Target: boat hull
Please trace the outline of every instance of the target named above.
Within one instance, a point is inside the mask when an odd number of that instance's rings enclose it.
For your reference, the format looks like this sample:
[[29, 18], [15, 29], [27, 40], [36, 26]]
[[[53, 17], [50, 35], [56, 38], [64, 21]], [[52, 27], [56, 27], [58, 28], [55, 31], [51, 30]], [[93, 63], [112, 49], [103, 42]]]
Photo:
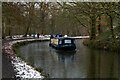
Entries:
[[49, 44], [49, 45], [57, 50], [68, 51], [72, 51], [76, 50], [76, 46], [74, 45], [57, 45]]

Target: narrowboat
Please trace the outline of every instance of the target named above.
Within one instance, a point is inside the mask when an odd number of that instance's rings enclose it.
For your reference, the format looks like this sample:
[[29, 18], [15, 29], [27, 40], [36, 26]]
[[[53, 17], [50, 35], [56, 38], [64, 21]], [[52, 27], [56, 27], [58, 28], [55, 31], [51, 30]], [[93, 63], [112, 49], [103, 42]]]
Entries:
[[56, 49], [57, 50], [71, 51], [74, 51], [76, 49], [75, 40], [75, 39], [67, 37], [62, 37], [64, 36], [60, 35], [55, 36], [57, 35], [53, 35], [50, 37], [50, 41], [49, 46], [50, 46]]

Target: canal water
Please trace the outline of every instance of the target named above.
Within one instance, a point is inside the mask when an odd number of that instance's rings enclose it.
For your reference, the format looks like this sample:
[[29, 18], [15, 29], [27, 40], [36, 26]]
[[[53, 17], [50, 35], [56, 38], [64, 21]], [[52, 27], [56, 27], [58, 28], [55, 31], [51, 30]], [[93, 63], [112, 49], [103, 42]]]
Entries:
[[76, 52], [69, 52], [57, 51], [49, 46], [49, 41], [43, 42], [38, 42], [32, 43], [22, 46], [18, 48], [21, 54], [30, 64], [36, 68], [40, 67], [47, 73], [48, 73], [50, 78], [118, 78], [120, 75], [118, 69], [119, 71], [119, 64], [118, 64], [120, 56], [119, 54], [114, 52], [110, 52], [98, 50], [90, 49], [82, 44], [82, 41], [84, 40], [76, 40], [76, 44], [77, 48]]

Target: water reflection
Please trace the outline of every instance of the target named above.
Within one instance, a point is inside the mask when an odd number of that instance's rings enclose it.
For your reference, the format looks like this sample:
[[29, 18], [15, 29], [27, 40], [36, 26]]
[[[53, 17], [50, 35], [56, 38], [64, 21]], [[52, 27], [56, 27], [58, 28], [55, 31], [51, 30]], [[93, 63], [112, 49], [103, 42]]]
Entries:
[[41, 42], [33, 43], [20, 47], [19, 49], [21, 53], [21, 55], [23, 55], [29, 63], [30, 63], [35, 67], [39, 67], [43, 68], [46, 73], [48, 73], [51, 78], [118, 78], [119, 76], [118, 71], [119, 69], [118, 64], [120, 56], [118, 53], [112, 52], [103, 51], [90, 49], [85, 46], [82, 44], [82, 40], [77, 40], [76, 42], [77, 46], [76, 44], [77, 49], [76, 52], [71, 52], [57, 51], [49, 46], [49, 42]]
[[111, 53], [113, 52], [109, 53], [106, 51], [99, 51], [93, 50], [95, 51], [91, 50], [90, 51], [91, 55], [89, 55], [89, 59], [87, 76], [89, 78], [102, 78], [100, 77], [105, 78], [117, 78], [118, 76], [118, 57], [120, 56], [116, 55], [119, 53]]
[[69, 52], [63, 51], [56, 51], [57, 55], [58, 53], [58, 58], [60, 62], [66, 62], [67, 63], [75, 61], [74, 60], [74, 54], [77, 52], [73, 51]]

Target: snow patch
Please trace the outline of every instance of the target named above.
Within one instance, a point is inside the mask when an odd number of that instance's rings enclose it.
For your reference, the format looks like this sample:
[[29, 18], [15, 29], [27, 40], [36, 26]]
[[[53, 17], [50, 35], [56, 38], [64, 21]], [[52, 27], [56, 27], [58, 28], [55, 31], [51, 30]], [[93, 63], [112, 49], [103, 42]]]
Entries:
[[17, 72], [16, 77], [23, 78], [39, 78], [43, 79], [44, 77], [40, 75], [42, 74], [37, 71], [32, 67], [28, 65], [18, 57], [12, 57], [13, 60], [10, 62], [13, 64], [15, 72], [16, 71]]
[[25, 62], [20, 59], [19, 57], [13, 56], [12, 56], [14, 53], [12, 49], [12, 45], [18, 42], [30, 41], [37, 40], [49, 40], [49, 38], [41, 38], [37, 39], [28, 39], [20, 40], [12, 41], [8, 43], [4, 44], [3, 49], [5, 49], [5, 51], [8, 55], [12, 55], [10, 56], [12, 60], [11, 59], [12, 66], [13, 64], [14, 70], [15, 70], [17, 74], [15, 75], [17, 79], [18, 78], [37, 78], [42, 79], [45, 77], [40, 74], [42, 73], [40, 73], [33, 68], [33, 67], [29, 65]]

